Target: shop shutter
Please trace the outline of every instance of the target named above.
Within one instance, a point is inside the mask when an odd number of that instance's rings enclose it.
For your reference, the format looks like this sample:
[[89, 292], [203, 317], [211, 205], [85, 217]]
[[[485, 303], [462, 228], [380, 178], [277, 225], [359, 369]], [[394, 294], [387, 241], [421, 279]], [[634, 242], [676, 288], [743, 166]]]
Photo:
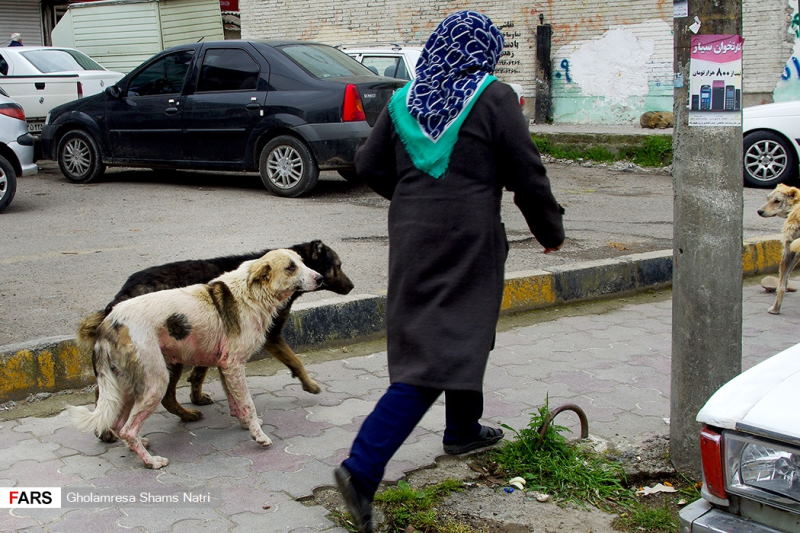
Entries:
[[22, 44], [38, 45], [45, 44], [42, 35], [42, 8], [40, 0], [26, 0], [22, 2], [18, 0], [0, 0], [0, 46], [7, 46], [12, 33], [22, 33]]

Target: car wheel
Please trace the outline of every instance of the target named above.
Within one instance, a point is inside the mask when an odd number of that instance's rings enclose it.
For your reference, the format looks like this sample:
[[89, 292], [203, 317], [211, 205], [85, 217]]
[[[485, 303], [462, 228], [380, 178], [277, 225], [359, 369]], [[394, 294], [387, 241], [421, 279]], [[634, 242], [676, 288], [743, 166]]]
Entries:
[[88, 183], [100, 177], [105, 171], [105, 166], [101, 160], [100, 153], [94, 140], [90, 135], [81, 130], [72, 130], [61, 137], [57, 150], [57, 160], [61, 171], [68, 180], [75, 183]]
[[756, 187], [771, 187], [779, 183], [788, 181], [796, 176], [798, 168], [797, 158], [793, 148], [785, 139], [773, 133], [766, 131], [759, 131], [748, 134], [744, 137], [743, 158], [743, 175], [745, 184]]
[[15, 195], [16, 189], [16, 179], [17, 177], [13, 167], [9, 161], [0, 155], [0, 211], [3, 211], [11, 202]]
[[290, 136], [278, 136], [267, 143], [262, 150], [259, 161], [259, 170], [264, 186], [276, 195], [287, 197], [297, 197], [312, 189], [317, 184], [319, 172], [316, 162], [305, 144], [297, 138]]

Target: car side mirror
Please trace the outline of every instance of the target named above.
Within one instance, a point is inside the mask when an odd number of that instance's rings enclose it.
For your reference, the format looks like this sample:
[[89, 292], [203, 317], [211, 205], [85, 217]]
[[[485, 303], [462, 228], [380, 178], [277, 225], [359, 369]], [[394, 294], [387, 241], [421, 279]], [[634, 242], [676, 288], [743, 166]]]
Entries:
[[113, 98], [119, 98], [121, 94], [121, 92], [120, 88], [116, 85], [111, 85], [106, 88], [105, 91], [106, 94]]

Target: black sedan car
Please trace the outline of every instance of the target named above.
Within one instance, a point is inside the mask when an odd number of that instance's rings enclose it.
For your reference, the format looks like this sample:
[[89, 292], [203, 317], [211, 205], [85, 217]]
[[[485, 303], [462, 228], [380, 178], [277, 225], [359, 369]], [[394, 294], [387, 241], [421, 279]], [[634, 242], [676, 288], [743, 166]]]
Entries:
[[68, 103], [51, 110], [42, 133], [43, 158], [56, 160], [67, 180], [84, 184], [100, 177], [107, 166], [134, 166], [151, 168], [258, 171], [265, 187], [279, 196], [297, 197], [314, 188], [320, 170], [338, 170], [345, 178], [351, 178], [355, 149], [366, 138], [384, 105], [403, 81], [377, 76], [341, 51], [327, 45], [305, 42], [220, 41], [180, 45], [159, 53], [100, 94]]

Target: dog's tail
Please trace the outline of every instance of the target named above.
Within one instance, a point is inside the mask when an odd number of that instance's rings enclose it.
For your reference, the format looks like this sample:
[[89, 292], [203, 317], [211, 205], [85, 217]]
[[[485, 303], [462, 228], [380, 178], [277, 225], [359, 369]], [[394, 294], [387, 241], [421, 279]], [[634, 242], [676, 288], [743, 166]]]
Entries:
[[98, 311], [87, 316], [80, 322], [77, 334], [77, 342], [80, 349], [87, 353], [91, 353], [98, 336], [98, 328], [106, 316], [105, 311]]
[[68, 411], [74, 423], [80, 430], [93, 432], [98, 435], [112, 426], [116, 418], [121, 412], [123, 404], [123, 394], [111, 360], [111, 341], [107, 339], [100, 339], [95, 342], [93, 357], [96, 367], [99, 394], [96, 407], [93, 412], [84, 406], [79, 407], [75, 406], [68, 407]]

